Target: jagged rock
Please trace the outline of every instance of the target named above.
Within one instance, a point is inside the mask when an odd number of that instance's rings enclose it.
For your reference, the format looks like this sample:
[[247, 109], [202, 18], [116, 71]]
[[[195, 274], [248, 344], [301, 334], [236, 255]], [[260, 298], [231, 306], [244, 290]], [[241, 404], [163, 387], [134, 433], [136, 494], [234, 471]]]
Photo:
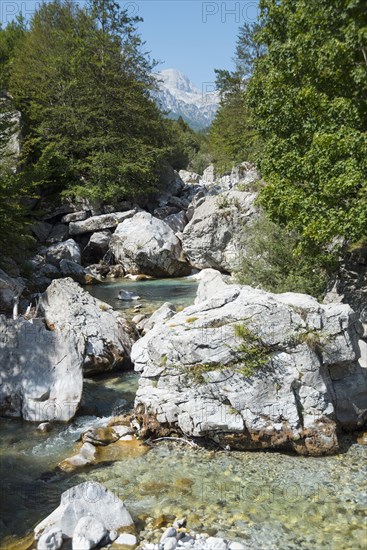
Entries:
[[191, 220], [184, 230], [182, 246], [185, 255], [192, 266], [199, 269], [212, 268], [230, 272], [237, 268], [241, 257], [242, 248], [241, 243], [241, 233], [245, 230], [244, 225], [253, 219], [257, 213], [255, 205], [257, 194], [233, 190], [219, 195], [203, 197], [198, 203], [193, 213], [191, 211]]
[[60, 529], [64, 537], [72, 538], [79, 520], [87, 516], [96, 520], [102, 524], [107, 531], [113, 531], [132, 526], [133, 522], [131, 517], [124, 504], [119, 498], [98, 482], [84, 482], [64, 492], [61, 496], [61, 504], [49, 516], [36, 526], [34, 530], [36, 540], [52, 529]]
[[130, 218], [136, 214], [136, 209], [124, 212], [115, 212], [110, 214], [106, 214], [95, 216], [90, 217], [83, 221], [77, 222], [71, 222], [69, 226], [69, 231], [70, 235], [77, 235], [109, 229], [112, 229], [118, 226], [118, 224], [125, 220]]
[[162, 172], [161, 179], [161, 186], [162, 190], [159, 194], [157, 198], [158, 203], [159, 207], [167, 206], [171, 202], [173, 198], [180, 195], [184, 188], [184, 183], [177, 172], [173, 168], [167, 164], [164, 168]]
[[68, 237], [69, 232], [68, 227], [67, 225], [61, 223], [54, 226], [46, 239], [47, 243], [59, 243], [66, 240]]
[[185, 211], [181, 211], [178, 213], [167, 216], [163, 221], [170, 226], [172, 230], [176, 233], [181, 232], [183, 231], [188, 222], [187, 217], [186, 219]]
[[65, 224], [72, 222], [82, 221], [86, 219], [88, 215], [86, 211], [81, 210], [81, 211], [74, 212], [67, 214], [62, 217], [61, 222]]
[[189, 436], [211, 439], [222, 445], [237, 449], [277, 448], [312, 455], [333, 453], [338, 449], [337, 428], [353, 429], [361, 425], [367, 404], [367, 369], [359, 362], [361, 326], [356, 315], [348, 305], [322, 305], [309, 296], [291, 293], [275, 295], [241, 285], [228, 285], [210, 270], [209, 281], [204, 277], [200, 284], [198, 296], [205, 299], [175, 315], [166, 323], [158, 324], [133, 346], [131, 358], [141, 376], [135, 403], [136, 412], [143, 426], [142, 433], [167, 434], [167, 428]]
[[172, 304], [168, 302], [166, 302], [147, 319], [144, 318], [137, 326], [138, 330], [142, 330], [143, 334], [145, 334], [150, 330], [157, 324], [162, 324], [175, 315], [176, 311], [176, 307]]
[[0, 311], [7, 312], [12, 311], [15, 299], [21, 295], [23, 291], [25, 286], [23, 280], [20, 278], [12, 278], [7, 275], [4, 271], [0, 269]]
[[122, 317], [115, 312], [111, 306], [94, 298], [70, 278], [54, 280], [40, 299], [40, 310], [46, 318], [47, 322], [67, 330], [71, 327], [83, 340], [85, 347], [84, 372], [89, 374], [99, 372], [103, 372], [129, 365], [129, 359], [131, 347], [136, 338], [135, 333], [130, 324]]
[[61, 260], [66, 259], [80, 264], [81, 260], [81, 256], [80, 249], [79, 245], [72, 239], [68, 239], [67, 241], [50, 246], [47, 250], [45, 256], [47, 262], [57, 267], [59, 266]]
[[73, 417], [79, 405], [82, 393], [83, 381], [82, 367], [84, 359], [84, 351], [85, 343], [81, 335], [68, 325], [67, 330], [49, 324], [48, 327], [42, 319], [34, 319], [28, 322], [21, 318], [15, 321], [7, 320], [4, 316], [0, 316], [0, 362], [2, 366], [0, 377], [0, 415], [6, 416], [22, 417], [26, 420], [42, 422], [51, 420], [66, 421]]
[[83, 256], [83, 260], [89, 263], [95, 263], [101, 260], [108, 251], [110, 241], [112, 236], [111, 232], [107, 230], [108, 231], [103, 231], [92, 234], [87, 245], [84, 249], [82, 254]]
[[146, 212], [140, 212], [130, 219], [125, 221], [118, 226], [110, 242], [110, 248], [117, 261], [121, 263], [126, 271], [132, 274], [143, 273], [158, 277], [182, 276], [188, 274], [191, 270], [182, 255], [181, 243], [172, 230], [167, 224]]

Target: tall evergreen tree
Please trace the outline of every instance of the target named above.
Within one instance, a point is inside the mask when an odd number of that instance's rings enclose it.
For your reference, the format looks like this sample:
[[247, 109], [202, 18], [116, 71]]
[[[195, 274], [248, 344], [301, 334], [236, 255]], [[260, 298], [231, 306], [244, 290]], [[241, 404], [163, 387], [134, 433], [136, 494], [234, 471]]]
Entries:
[[135, 29], [136, 20], [129, 17], [116, 3], [109, 0], [92, 0], [87, 8], [80, 8], [69, 0], [55, 0], [51, 3], [43, 4], [32, 20], [29, 33], [14, 64], [11, 79], [11, 91], [28, 124], [28, 134], [25, 141], [24, 168], [32, 179], [38, 182], [73, 194], [113, 201], [129, 196], [154, 190], [161, 162], [166, 153], [164, 126], [161, 115], [148, 94], [153, 83], [150, 60], [141, 51], [142, 43]]

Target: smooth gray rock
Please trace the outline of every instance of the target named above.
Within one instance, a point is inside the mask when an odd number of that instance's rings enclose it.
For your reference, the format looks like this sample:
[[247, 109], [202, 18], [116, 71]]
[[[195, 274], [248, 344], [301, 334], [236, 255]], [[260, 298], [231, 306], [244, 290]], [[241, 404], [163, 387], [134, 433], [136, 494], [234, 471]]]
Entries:
[[96, 547], [106, 536], [108, 532], [104, 525], [98, 519], [88, 516], [80, 518], [74, 530], [72, 541], [72, 550], [90, 550]]
[[84, 342], [80, 335], [70, 325], [62, 330], [56, 326], [47, 327], [42, 319], [34, 319], [30, 322], [21, 318], [16, 321], [9, 320], [0, 315], [0, 363], [2, 367], [0, 374], [0, 415], [5, 416], [22, 417], [26, 420], [40, 422], [53, 420], [66, 421], [73, 417], [80, 403], [83, 385], [83, 376], [82, 367], [84, 359]]
[[137, 539], [135, 535], [126, 533], [122, 533], [124, 534], [119, 535], [114, 542], [119, 545], [124, 546], [129, 546], [134, 547], [137, 543]]
[[164, 532], [161, 537], [160, 542], [162, 542], [171, 537], [176, 537], [177, 533], [176, 529], [173, 527], [168, 527]]
[[110, 242], [110, 248], [117, 261], [121, 263], [126, 271], [132, 274], [142, 273], [158, 277], [180, 276], [187, 275], [190, 269], [182, 254], [181, 244], [171, 228], [164, 222], [145, 212], [138, 212], [134, 217], [119, 224]]
[[68, 239], [67, 241], [50, 246], [47, 250], [45, 257], [47, 262], [57, 267], [59, 266], [62, 259], [70, 260], [79, 264], [80, 264], [81, 260], [81, 254], [79, 245], [72, 239]]
[[121, 367], [129, 363], [129, 359], [131, 347], [136, 337], [131, 325], [109, 305], [94, 298], [71, 279], [67, 278], [53, 281], [41, 298], [40, 303], [40, 310], [50, 324], [54, 324], [60, 328], [67, 330], [71, 327], [79, 336], [84, 345], [84, 369], [85, 373], [103, 372]]
[[109, 229], [112, 229], [118, 226], [118, 224], [127, 219], [131, 218], [136, 213], [135, 209], [129, 211], [123, 212], [116, 212], [109, 214], [104, 214], [96, 216], [93, 216], [83, 221], [77, 222], [71, 222], [69, 226], [69, 231], [70, 235], [77, 235]]
[[[209, 271], [199, 284], [198, 296], [205, 299], [175, 315], [166, 323], [157, 324], [140, 340], [134, 344], [131, 356], [136, 371], [141, 373], [135, 404], [135, 408], [144, 428], [158, 422], [163, 428], [169, 425], [187, 436], [211, 438], [222, 445], [240, 449], [280, 448], [313, 455], [332, 453], [338, 449], [337, 426], [352, 429], [358, 427], [367, 405], [367, 370], [360, 360], [359, 342], [361, 326], [355, 313], [346, 304], [322, 305], [309, 296], [289, 293], [278, 295], [267, 293], [247, 286], [227, 285], [221, 275]], [[265, 364], [256, 365], [249, 371], [242, 371], [248, 365], [249, 338], [239, 336], [234, 329], [236, 325], [242, 326], [259, 344], [254, 348], [265, 350]]]
[[219, 195], [205, 196], [195, 209], [189, 215], [190, 221], [184, 230], [182, 244], [184, 253], [191, 265], [198, 269], [213, 268], [228, 272], [238, 269], [243, 249], [241, 242], [241, 233], [245, 231], [244, 226], [256, 216], [257, 210], [255, 203], [258, 194], [233, 190]]
[[71, 277], [75, 281], [81, 284], [85, 284], [85, 271], [83, 267], [79, 264], [75, 262], [68, 260], [64, 259], [60, 261], [60, 270], [63, 277]]
[[84, 482], [64, 492], [61, 496], [61, 501], [59, 507], [54, 510], [51, 514], [35, 527], [34, 531], [36, 540], [40, 538], [42, 534], [56, 528], [61, 530], [64, 536], [72, 538], [76, 527], [80, 519], [86, 516], [93, 518], [101, 523], [107, 531], [118, 530], [133, 525], [132, 519], [124, 504], [119, 498], [98, 482]]

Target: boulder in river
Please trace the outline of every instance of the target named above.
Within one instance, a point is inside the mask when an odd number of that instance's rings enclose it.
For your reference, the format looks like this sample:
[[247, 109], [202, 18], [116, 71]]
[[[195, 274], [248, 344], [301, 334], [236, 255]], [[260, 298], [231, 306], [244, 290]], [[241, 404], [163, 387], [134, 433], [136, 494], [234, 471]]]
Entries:
[[110, 306], [93, 297], [70, 278], [54, 280], [42, 296], [40, 302], [40, 310], [50, 325], [54, 325], [63, 330], [73, 329], [83, 341], [85, 346], [84, 355], [84, 372], [88, 374], [113, 370], [130, 364], [129, 360], [131, 347], [136, 338], [135, 332], [131, 325]]
[[[60, 505], [45, 519], [35, 527], [34, 531], [36, 540], [40, 539], [42, 535], [54, 530], [61, 530], [64, 539], [72, 539], [74, 549], [79, 550], [81, 546], [75, 546], [77, 537], [82, 537], [88, 539], [88, 530], [90, 535], [104, 532], [104, 536], [113, 531], [122, 532], [127, 531], [133, 527], [133, 521], [123, 502], [119, 498], [98, 482], [84, 482], [65, 491], [61, 496]], [[101, 541], [102, 537], [98, 541], [94, 540], [94, 544], [87, 547], [94, 548]], [[94, 526], [87, 523], [94, 521]], [[85, 529], [87, 524], [89, 528]]]
[[181, 243], [169, 225], [146, 212], [139, 212], [133, 217], [119, 224], [110, 242], [110, 249], [118, 262], [122, 264], [126, 272], [133, 274], [142, 273], [156, 277], [168, 277], [183, 276], [190, 273], [190, 268], [182, 254]]
[[157, 324], [140, 340], [134, 344], [131, 357], [137, 371], [141, 373], [135, 404], [136, 413], [144, 433], [152, 432], [156, 437], [170, 431], [213, 441], [222, 446], [241, 450], [252, 449], [272, 449], [293, 450], [300, 454], [318, 455], [336, 452], [338, 448], [338, 428], [355, 429], [364, 423], [367, 406], [367, 368], [360, 358], [361, 323], [349, 306], [344, 304], [322, 305], [308, 295], [290, 293], [275, 295], [246, 286], [228, 284], [221, 274], [210, 269], [200, 282], [197, 303], [176, 314], [167, 321]]
[[2, 366], [0, 374], [0, 416], [21, 417], [26, 420], [41, 422], [51, 420], [66, 421], [73, 417], [79, 405], [81, 399], [83, 384], [84, 339], [70, 325], [67, 329], [56, 326], [46, 325], [43, 319], [35, 319], [28, 321], [21, 318], [15, 321], [0, 316], [0, 362]]

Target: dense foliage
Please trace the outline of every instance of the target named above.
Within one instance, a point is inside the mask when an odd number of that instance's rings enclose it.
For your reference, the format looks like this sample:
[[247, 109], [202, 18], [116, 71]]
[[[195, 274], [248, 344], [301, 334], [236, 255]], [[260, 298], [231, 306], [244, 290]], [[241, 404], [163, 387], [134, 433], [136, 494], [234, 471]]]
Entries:
[[64, 191], [69, 194], [114, 201], [122, 198], [155, 190], [162, 161], [167, 154], [166, 132], [162, 116], [149, 94], [155, 82], [151, 75], [152, 64], [142, 52], [142, 43], [134, 28], [138, 20], [129, 18], [127, 13], [111, 0], [91, 0], [87, 8], [82, 8], [68, 0], [55, 0], [41, 6], [34, 16], [12, 64], [9, 87], [17, 108], [22, 112], [26, 125], [23, 152], [23, 170], [30, 179], [41, 187]]
[[175, 170], [186, 169], [191, 170], [201, 175], [210, 162], [210, 156], [208, 150], [207, 135], [205, 130], [196, 132], [180, 117], [176, 120], [167, 120], [167, 130], [170, 134], [170, 140], [172, 147], [168, 160]]
[[255, 61], [255, 70], [249, 84], [248, 95], [256, 127], [262, 138], [263, 148], [260, 158], [260, 169], [268, 184], [261, 195], [261, 202], [274, 220], [300, 233], [302, 249], [311, 251], [328, 247], [335, 237], [357, 240], [366, 234], [367, 220], [366, 196], [367, 186], [367, 12], [364, 0], [260, 0], [262, 27], [256, 39], [267, 51]]
[[300, 243], [300, 234], [286, 230], [263, 215], [251, 225], [247, 224], [242, 236], [242, 246], [246, 252], [243, 257], [238, 272], [238, 280], [243, 284], [263, 288], [272, 292], [303, 292], [321, 299], [327, 284], [328, 272], [335, 268], [331, 258], [326, 266], [324, 259], [318, 258], [316, 253], [312, 260], [304, 254], [300, 255], [295, 254]]
[[240, 30], [237, 42], [236, 53], [236, 69], [233, 73], [225, 70], [216, 70], [216, 85], [220, 95], [220, 105], [215, 119], [210, 129], [209, 138], [210, 152], [218, 172], [223, 173], [244, 160], [254, 161], [260, 148], [260, 144], [258, 134], [254, 125], [252, 113], [247, 96], [247, 87], [255, 62], [263, 53], [264, 47], [256, 42], [256, 38], [261, 28], [258, 23], [250, 25], [246, 23]]

